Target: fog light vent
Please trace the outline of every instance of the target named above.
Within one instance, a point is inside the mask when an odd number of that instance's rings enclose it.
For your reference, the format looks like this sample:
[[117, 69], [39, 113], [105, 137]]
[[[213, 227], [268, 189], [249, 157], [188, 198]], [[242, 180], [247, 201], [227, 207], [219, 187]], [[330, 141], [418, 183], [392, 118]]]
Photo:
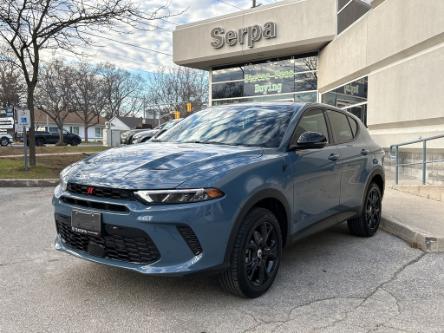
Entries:
[[179, 225], [181, 226], [177, 226], [177, 228], [180, 233], [195, 256], [196, 256], [202, 253], [202, 248], [200, 243], [197, 237], [193, 231], [189, 226], [183, 225]]

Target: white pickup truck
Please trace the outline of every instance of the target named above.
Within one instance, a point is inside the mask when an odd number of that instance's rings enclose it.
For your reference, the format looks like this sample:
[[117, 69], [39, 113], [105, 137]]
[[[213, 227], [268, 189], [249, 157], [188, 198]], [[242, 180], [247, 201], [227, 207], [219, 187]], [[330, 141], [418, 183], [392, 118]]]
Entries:
[[0, 131], [0, 146], [7, 146], [13, 143], [13, 137], [10, 135], [6, 133], [1, 133]]

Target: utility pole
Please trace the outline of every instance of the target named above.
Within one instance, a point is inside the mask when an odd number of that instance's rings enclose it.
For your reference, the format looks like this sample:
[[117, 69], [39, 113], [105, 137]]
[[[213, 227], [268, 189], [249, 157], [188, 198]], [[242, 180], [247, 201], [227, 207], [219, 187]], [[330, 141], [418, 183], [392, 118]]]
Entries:
[[252, 8], [254, 8], [259, 6], [262, 4], [258, 4], [257, 5], [256, 0], [252, 0]]

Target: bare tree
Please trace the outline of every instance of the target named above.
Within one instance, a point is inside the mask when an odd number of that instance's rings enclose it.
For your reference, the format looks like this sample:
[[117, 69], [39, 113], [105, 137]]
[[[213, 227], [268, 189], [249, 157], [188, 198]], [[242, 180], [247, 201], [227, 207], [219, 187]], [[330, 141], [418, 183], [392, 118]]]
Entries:
[[107, 106], [107, 118], [109, 119], [115, 116], [124, 116], [133, 115], [141, 111], [143, 104], [139, 96], [142, 90], [143, 84], [143, 80], [139, 75], [135, 75], [126, 70], [121, 69], [111, 64], [106, 64], [101, 66], [100, 72], [104, 83], [104, 90]]
[[318, 57], [314, 56], [310, 56], [312, 57], [308, 57], [304, 58], [303, 64], [305, 65], [307, 69], [311, 71], [316, 71], [312, 73], [314, 77], [317, 81], [317, 73], [318, 61]]
[[30, 111], [30, 165], [35, 167], [36, 161], [35, 153], [34, 96], [39, 76], [39, 71], [41, 55], [41, 51], [48, 48], [69, 50], [73, 51], [78, 45], [92, 44], [88, 36], [88, 30], [93, 29], [101, 31], [115, 27], [120, 23], [126, 24], [139, 29], [144, 21], [151, 21], [171, 16], [166, 7], [162, 6], [150, 13], [142, 13], [131, 0], [0, 0], [0, 39], [7, 43], [8, 50], [21, 68], [27, 88], [27, 106]]
[[42, 67], [40, 77], [36, 90], [36, 106], [51, 119], [52, 119], [57, 126], [59, 133], [59, 140], [58, 145], [64, 145], [63, 136], [63, 128], [64, 122], [69, 113], [73, 111], [74, 92], [73, 89], [74, 73], [72, 69], [61, 61], [55, 60], [47, 66]]
[[74, 71], [74, 105], [75, 113], [83, 120], [84, 128], [84, 138], [85, 142], [88, 142], [88, 129], [98, 123], [100, 114], [105, 108], [107, 101], [105, 91], [104, 79], [100, 76], [98, 67], [81, 61], [76, 67]]
[[14, 106], [19, 104], [23, 96], [24, 91], [24, 87], [22, 79], [20, 75], [19, 69], [11, 62], [5, 59], [0, 59], [0, 108], [4, 106]]
[[147, 98], [150, 104], [150, 108], [155, 109], [162, 114], [168, 113], [174, 111], [179, 111], [183, 116], [186, 112], [186, 103], [192, 103], [193, 110], [200, 110], [203, 106], [207, 104], [208, 98], [208, 85], [207, 72], [180, 67], [173, 67], [169, 68], [162, 68], [157, 72], [151, 74], [148, 84]]

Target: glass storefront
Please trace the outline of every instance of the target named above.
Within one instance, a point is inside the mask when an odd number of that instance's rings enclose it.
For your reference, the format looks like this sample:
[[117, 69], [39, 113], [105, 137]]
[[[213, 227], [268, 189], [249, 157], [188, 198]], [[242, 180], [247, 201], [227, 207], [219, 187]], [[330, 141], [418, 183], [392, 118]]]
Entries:
[[322, 103], [328, 104], [348, 111], [352, 113], [361, 119], [364, 124], [367, 125], [367, 107], [368, 85], [368, 77], [364, 77], [359, 79], [325, 93], [321, 96]]
[[217, 105], [247, 102], [276, 101], [290, 101], [313, 102], [317, 101], [317, 56], [313, 55], [299, 57], [291, 57], [283, 59], [277, 59], [254, 63], [247, 64], [235, 67], [216, 69], [212, 70], [212, 86], [211, 93], [213, 105]]

